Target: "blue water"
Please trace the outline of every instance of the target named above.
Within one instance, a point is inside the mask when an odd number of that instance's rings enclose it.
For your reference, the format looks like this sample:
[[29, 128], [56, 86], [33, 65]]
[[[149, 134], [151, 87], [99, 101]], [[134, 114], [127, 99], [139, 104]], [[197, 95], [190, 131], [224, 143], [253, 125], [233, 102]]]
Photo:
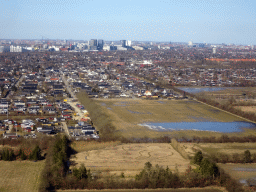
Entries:
[[165, 123], [148, 123], [140, 124], [138, 125], [149, 127], [147, 128], [152, 129], [158, 131], [164, 131], [183, 130], [188, 130], [205, 131], [222, 132], [224, 133], [239, 132], [243, 131], [243, 128], [256, 128], [256, 124], [248, 122], [238, 121], [240, 122], [185, 122]]
[[207, 91], [205, 92], [210, 92], [224, 90], [228, 88], [222, 87], [206, 87], [204, 88], [177, 88], [179, 89], [189, 93], [197, 93]]

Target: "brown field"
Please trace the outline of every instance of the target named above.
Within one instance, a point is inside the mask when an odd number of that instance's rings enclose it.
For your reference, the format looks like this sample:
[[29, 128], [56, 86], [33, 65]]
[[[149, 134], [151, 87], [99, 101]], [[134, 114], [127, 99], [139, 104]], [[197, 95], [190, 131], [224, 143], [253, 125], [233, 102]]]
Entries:
[[85, 141], [73, 141], [71, 144], [71, 148], [75, 150], [77, 152], [81, 152], [85, 151], [96, 150], [108, 147], [113, 147], [118, 145], [122, 143], [119, 141], [102, 142], [90, 141], [89, 142]]
[[229, 163], [225, 164], [218, 164], [219, 166], [225, 170], [225, 172], [229, 173], [230, 176], [237, 180], [253, 178], [256, 178], [256, 164], [236, 164]]
[[14, 161], [10, 162], [4, 161], [0, 161], [0, 191], [3, 192], [29, 192], [38, 191], [38, 189], [40, 181], [40, 174], [44, 166], [44, 161], [35, 162], [29, 161]]
[[238, 106], [234, 107], [237, 108], [245, 112], [249, 112], [256, 113], [256, 106]]
[[[256, 96], [256, 91], [255, 87], [239, 87], [235, 88], [228, 88], [224, 90], [222, 90], [211, 92], [201, 92], [196, 94], [199, 95], [209, 98], [218, 102], [222, 104], [226, 103], [230, 98], [232, 98], [236, 99], [237, 102], [246, 102], [250, 101], [251, 102], [255, 102], [255, 100], [251, 99], [252, 98]], [[246, 94], [246, 98], [244, 95], [242, 94]], [[250, 98], [249, 100], [246, 99]]]
[[[102, 107], [105, 112], [109, 114], [114, 124], [123, 136], [128, 137], [148, 137], [152, 138], [166, 135], [182, 137], [183, 136], [191, 136], [195, 135], [203, 137], [204, 136], [208, 136], [210, 132], [200, 131], [159, 131], [151, 130], [138, 124], [149, 122], [181, 122], [214, 121], [223, 122], [238, 121], [242, 121], [243, 119], [203, 104], [192, 100], [153, 100], [131, 99], [98, 99], [94, 101], [99, 103]], [[211, 136], [220, 137], [222, 133], [215, 132], [211, 132]], [[248, 135], [245, 131], [242, 135]]]
[[235, 154], [233, 153], [243, 154], [245, 150], [249, 149], [251, 153], [256, 153], [256, 144], [254, 143], [201, 143], [197, 144], [182, 144], [188, 148], [188, 151], [192, 152], [195, 151], [191, 148], [200, 149], [205, 153], [210, 154], [222, 153], [227, 154]]
[[[226, 192], [228, 191], [224, 188], [211, 186], [212, 187], [198, 188], [189, 188], [171, 189], [117, 189], [119, 190], [112, 189], [94, 190], [92, 191], [97, 192], [132, 192], [130, 191], [135, 192], [191, 192], [189, 191], [194, 192]], [[90, 191], [92, 190], [56, 190], [59, 192], [83, 192]]]
[[174, 150], [170, 144], [157, 144], [146, 143], [142, 144], [123, 144], [115, 146], [108, 147], [104, 149], [86, 151], [78, 153], [70, 159], [73, 161], [79, 166], [82, 162], [88, 168], [92, 171], [101, 171], [106, 173], [119, 175], [123, 172], [127, 176], [134, 176], [138, 173], [144, 168], [144, 164], [149, 161], [153, 166], [157, 164], [164, 167], [168, 166], [171, 170], [176, 171], [176, 169], [180, 172], [184, 172], [188, 167], [190, 162], [182, 157], [178, 152]]

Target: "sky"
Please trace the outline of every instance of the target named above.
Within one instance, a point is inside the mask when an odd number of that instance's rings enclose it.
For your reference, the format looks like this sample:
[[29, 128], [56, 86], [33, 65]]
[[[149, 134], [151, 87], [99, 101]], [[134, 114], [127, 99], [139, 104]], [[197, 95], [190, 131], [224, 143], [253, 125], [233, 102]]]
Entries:
[[187, 42], [191, 41], [195, 43], [218, 43], [252, 45], [256, 45], [256, 0], [0, 0], [0, 39], [68, 39], [79, 40], [102, 39], [106, 41], [122, 40], [143, 41]]

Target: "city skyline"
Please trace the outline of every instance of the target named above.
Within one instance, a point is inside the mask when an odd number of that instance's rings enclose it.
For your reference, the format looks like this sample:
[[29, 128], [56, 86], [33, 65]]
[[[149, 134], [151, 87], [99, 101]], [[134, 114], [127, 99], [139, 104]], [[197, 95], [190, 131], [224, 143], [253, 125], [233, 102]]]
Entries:
[[199, 43], [212, 43], [219, 44], [223, 43], [246, 44], [256, 44], [255, 32], [256, 26], [255, 15], [256, 2], [249, 0], [244, 0], [240, 1], [236, 0], [221, 0], [202, 2], [198, 0], [182, 0], [173, 2], [168, 0], [154, 1], [139, 1], [131, 0], [123, 2], [113, 0], [107, 1], [93, 0], [81, 1], [83, 0], [72, 1], [68, 0], [59, 1], [39, 0], [35, 1], [29, 0], [22, 1], [20, 0], [10, 1], [2, 0], [0, 3], [0, 32], [0, 39], [41, 39], [42, 37], [50, 39], [68, 39], [79, 40], [102, 39], [109, 41], [116, 41], [124, 39], [135, 41], [180, 42], [186, 42], [191, 41]]

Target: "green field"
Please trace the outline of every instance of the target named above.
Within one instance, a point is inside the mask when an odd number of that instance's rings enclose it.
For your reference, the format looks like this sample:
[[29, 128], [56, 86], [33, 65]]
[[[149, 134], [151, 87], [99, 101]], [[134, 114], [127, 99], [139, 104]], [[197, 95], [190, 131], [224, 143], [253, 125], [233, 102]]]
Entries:
[[[101, 105], [104, 111], [109, 114], [114, 124], [123, 136], [128, 137], [157, 137], [166, 135], [182, 137], [183, 136], [191, 136], [195, 135], [200, 136], [209, 136], [209, 132], [199, 131], [169, 131], [161, 132], [155, 131], [139, 125], [138, 124], [149, 122], [188, 122], [213, 121], [222, 122], [243, 121], [245, 120], [233, 115], [204, 104], [198, 102], [193, 100], [153, 100], [131, 99], [97, 99], [96, 102]], [[250, 130], [238, 134], [241, 135], [256, 134]], [[211, 132], [211, 136], [219, 137], [222, 133]], [[230, 133], [231, 136], [234, 133]]]
[[9, 162], [5, 161], [0, 161], [0, 192], [29, 192], [38, 191], [38, 189], [40, 181], [40, 174], [44, 166], [44, 161], [35, 162], [29, 161], [13, 161]]

